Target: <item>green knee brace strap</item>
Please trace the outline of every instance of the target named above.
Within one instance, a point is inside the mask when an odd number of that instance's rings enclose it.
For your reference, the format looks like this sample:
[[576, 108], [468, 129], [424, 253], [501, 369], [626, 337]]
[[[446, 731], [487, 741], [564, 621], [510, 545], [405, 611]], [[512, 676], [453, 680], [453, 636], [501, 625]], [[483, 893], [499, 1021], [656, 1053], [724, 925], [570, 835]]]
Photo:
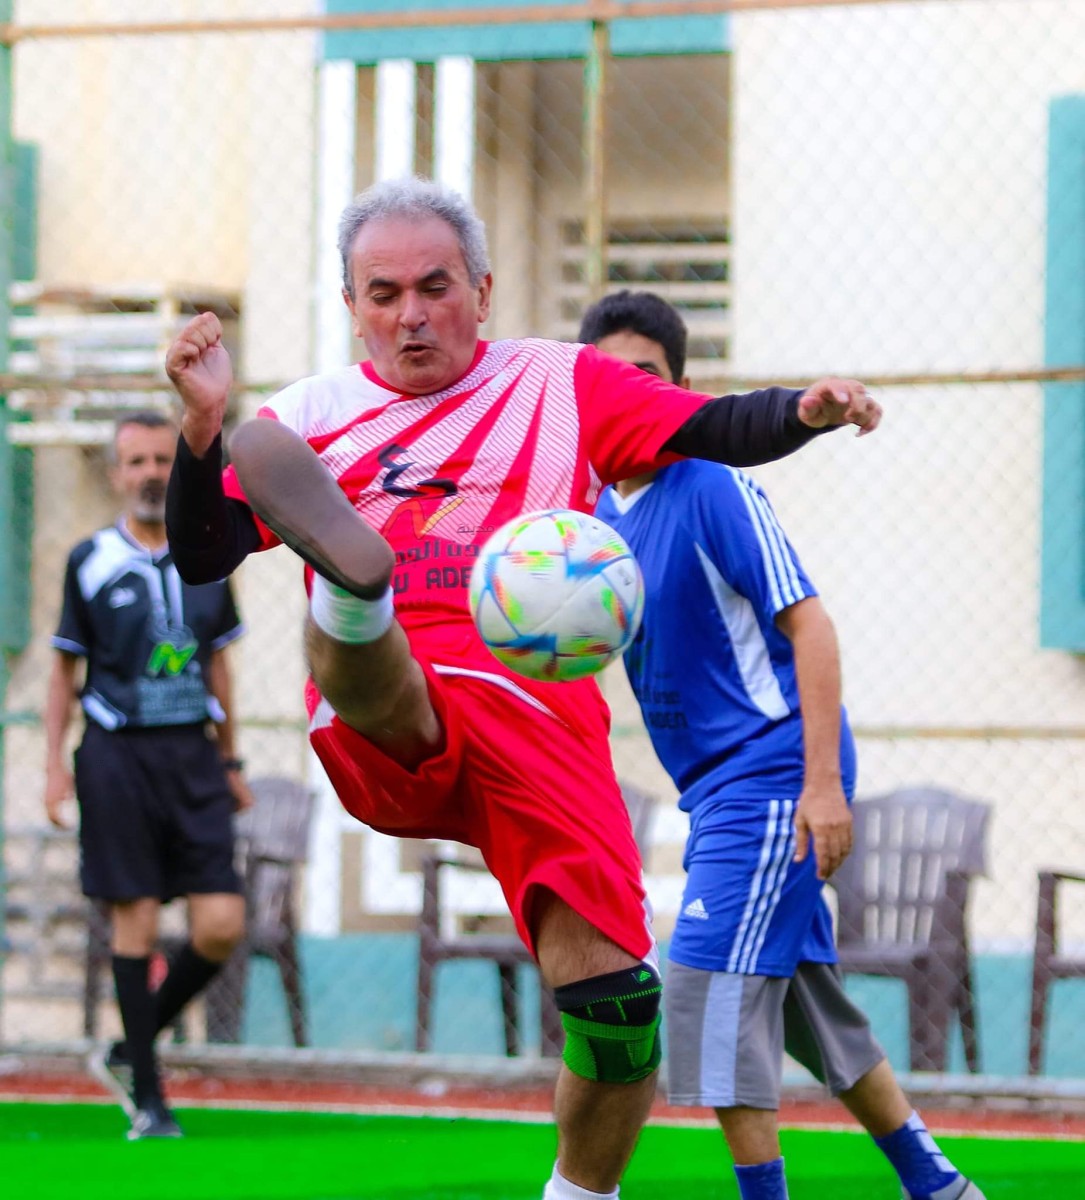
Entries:
[[661, 1061], [660, 1018], [661, 981], [654, 967], [644, 962], [636, 967], [590, 978], [555, 989], [555, 998], [566, 1034], [563, 1059], [570, 1072], [588, 1080], [611, 1083], [634, 1083], [650, 1075]]
[[585, 1079], [609, 1083], [634, 1083], [646, 1077], [656, 1069], [661, 1061], [660, 1018], [658, 1013], [648, 1025], [616, 1025], [563, 1013], [560, 1018], [567, 1035], [562, 1059], [570, 1071]]

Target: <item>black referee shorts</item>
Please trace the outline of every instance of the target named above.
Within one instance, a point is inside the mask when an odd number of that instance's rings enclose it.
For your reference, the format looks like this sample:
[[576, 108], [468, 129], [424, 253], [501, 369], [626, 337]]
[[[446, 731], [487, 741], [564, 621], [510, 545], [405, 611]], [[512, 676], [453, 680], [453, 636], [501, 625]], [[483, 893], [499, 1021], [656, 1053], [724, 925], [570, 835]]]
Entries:
[[85, 896], [120, 902], [154, 896], [166, 901], [185, 894], [240, 893], [241, 885], [234, 865], [233, 800], [217, 748], [200, 725], [108, 731], [90, 721], [75, 756], [75, 789], [80, 808], [81, 882]]

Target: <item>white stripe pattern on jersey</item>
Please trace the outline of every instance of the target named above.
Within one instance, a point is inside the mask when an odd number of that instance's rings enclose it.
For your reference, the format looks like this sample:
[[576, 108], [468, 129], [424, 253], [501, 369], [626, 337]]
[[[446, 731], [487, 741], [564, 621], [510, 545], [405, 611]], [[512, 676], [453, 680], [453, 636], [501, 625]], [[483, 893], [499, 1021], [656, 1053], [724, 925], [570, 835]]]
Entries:
[[751, 602], [732, 588], [700, 545], [695, 542], [694, 547], [732, 646], [737, 669], [750, 702], [770, 719], [779, 720], [789, 715], [790, 709], [774, 670], [767, 644]]
[[100, 592], [127, 574], [133, 574], [142, 578], [147, 585], [153, 616], [153, 629], [155, 636], [184, 626], [183, 593], [179, 574], [171, 562], [160, 570], [148, 550], [129, 540], [115, 526], [95, 533], [92, 540], [94, 548], [78, 568], [77, 575], [80, 592], [88, 603]]
[[750, 886], [742, 918], [732, 946], [727, 969], [732, 973], [755, 974], [758, 956], [780, 896], [793, 848], [794, 833], [792, 818], [796, 802], [773, 800], [768, 804], [768, 813], [759, 862]]
[[736, 470], [734, 475], [761, 548], [764, 569], [769, 582], [775, 610], [779, 612], [806, 597], [792, 553], [787, 544], [785, 536], [766, 497], [752, 478]]
[[[458, 455], [480, 422], [496, 417], [457, 483], [457, 517], [439, 532], [451, 541], [471, 542], [489, 517], [503, 479], [495, 477], [495, 468], [507, 471], [528, 442], [533, 425], [537, 428], [520, 511], [594, 503], [602, 484], [593, 470], [589, 470], [587, 494], [574, 496], [572, 489], [580, 453], [580, 415], [575, 392], [575, 365], [581, 346], [534, 339], [492, 342], [475, 368], [450, 388], [430, 396], [402, 397], [374, 383], [357, 367], [303, 380], [273, 397], [266, 407], [289, 427], [310, 440], [332, 437], [320, 457], [339, 480], [349, 473], [363, 457], [406, 436], [411, 440], [402, 458], [401, 488], [416, 486]], [[403, 498], [369, 485], [358, 502], [369, 523], [380, 530], [400, 506]], [[444, 402], [461, 398], [434, 425], [416, 436], [413, 430]], [[515, 386], [515, 397], [501, 404], [500, 397]]]
[[133, 547], [114, 527], [97, 532], [92, 539], [94, 548], [83, 561], [77, 571], [77, 579], [81, 595], [89, 602], [104, 588], [121, 577], [129, 570], [133, 556]]

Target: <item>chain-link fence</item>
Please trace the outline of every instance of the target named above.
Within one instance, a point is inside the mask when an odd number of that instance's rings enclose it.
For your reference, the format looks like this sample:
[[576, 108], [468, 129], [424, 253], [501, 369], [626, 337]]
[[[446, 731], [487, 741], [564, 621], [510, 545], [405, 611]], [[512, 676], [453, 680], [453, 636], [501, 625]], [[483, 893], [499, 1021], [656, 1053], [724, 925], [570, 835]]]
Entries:
[[[861, 799], [919, 785], [946, 790], [988, 805], [985, 837], [923, 883], [953, 895], [966, 874], [965, 946], [942, 990], [935, 959], [919, 957], [914, 1030], [901, 978], [848, 977], [897, 1066], [1023, 1079], [1032, 1057], [1050, 1088], [1085, 1082], [1084, 983], [1057, 983], [1041, 1001], [1052, 967], [1085, 971], [1085, 887], [1040, 873], [1085, 869], [1085, 334], [1085, 6], [1075, 0], [669, 3], [588, 8], [433, 11], [341, 0], [237, 0], [226, 23], [212, 0], [17, 0], [8, 34], [11, 65], [10, 320], [3, 462], [3, 811], [8, 879], [2, 1038], [7, 1047], [76, 1042], [84, 1033], [84, 926], [72, 834], [49, 833], [43, 817], [43, 703], [67, 550], [115, 516], [101, 446], [123, 406], [167, 403], [161, 350], [184, 313], [212, 307], [229, 319], [240, 377], [238, 415], [278, 384], [357, 357], [339, 294], [334, 221], [349, 196], [375, 179], [418, 170], [470, 192], [488, 226], [497, 290], [486, 336], [574, 336], [584, 302], [601, 288], [648, 287], [677, 304], [690, 325], [692, 385], [707, 392], [842, 373], [868, 380], [887, 409], [883, 430], [859, 443], [839, 434], [757, 474], [824, 598], [842, 641], [847, 705], [858, 736]], [[244, 758], [253, 776], [289, 776], [316, 789], [306, 860], [296, 871], [297, 931], [279, 926], [299, 952], [305, 1043], [328, 1053], [416, 1049], [474, 1057], [506, 1051], [499, 973], [489, 961], [442, 960], [429, 981], [431, 1020], [419, 1028], [419, 944], [437, 954], [451, 935], [510, 932], [497, 886], [487, 877], [448, 870], [432, 927], [419, 939], [426, 843], [392, 841], [346, 818], [309, 759], [302, 701], [302, 589], [298, 562], [285, 550], [249, 559], [237, 577], [248, 634], [232, 652]], [[620, 669], [606, 674], [619, 774], [654, 793], [647, 878], [664, 944], [680, 903], [686, 821], [652, 752]], [[271, 1049], [294, 1042], [278, 959], [261, 953], [186, 1033]], [[525, 1056], [540, 1052], [539, 998], [530, 965], [510, 966], [503, 979], [520, 979]], [[915, 911], [898, 891], [881, 915], [908, 934]], [[118, 1028], [104, 975], [97, 1035]]]

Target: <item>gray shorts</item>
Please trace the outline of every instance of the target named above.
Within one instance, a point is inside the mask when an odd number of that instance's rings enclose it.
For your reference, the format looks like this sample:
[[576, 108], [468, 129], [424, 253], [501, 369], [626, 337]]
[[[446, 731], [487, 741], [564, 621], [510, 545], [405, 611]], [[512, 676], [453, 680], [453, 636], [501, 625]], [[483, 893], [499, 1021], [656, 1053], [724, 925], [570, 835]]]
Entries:
[[791, 978], [744, 975], [703, 970], [669, 962], [665, 985], [668, 1097], [670, 1104], [722, 1108], [739, 1106], [774, 1110], [779, 1107], [784, 1050], [808, 1069], [834, 1096], [850, 1088], [886, 1057], [863, 1014], [847, 997], [836, 965], [801, 962]]

